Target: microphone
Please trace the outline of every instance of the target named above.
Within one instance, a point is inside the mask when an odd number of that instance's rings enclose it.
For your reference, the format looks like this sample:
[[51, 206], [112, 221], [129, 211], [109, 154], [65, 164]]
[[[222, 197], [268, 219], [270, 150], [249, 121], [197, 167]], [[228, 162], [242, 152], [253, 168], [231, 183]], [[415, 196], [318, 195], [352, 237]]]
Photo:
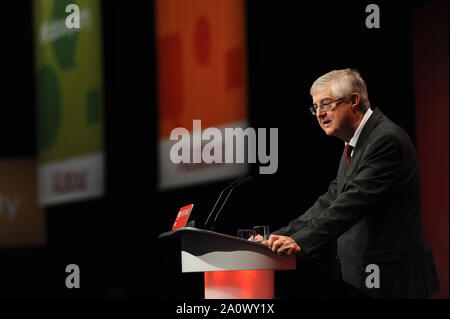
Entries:
[[210, 217], [211, 219], [212, 214], [214, 211], [222, 196], [224, 192], [238, 183], [246, 177], [242, 176], [235, 180], [222, 190], [211, 211], [205, 223], [204, 224], [204, 228], [206, 228], [206, 225], [208, 224]]
[[252, 180], [252, 176], [247, 176], [245, 177], [241, 177], [235, 180], [226, 187], [223, 189], [215, 203], [213, 208], [210, 213], [205, 223], [204, 222], [204, 227], [205, 229], [207, 225], [220, 200], [225, 192], [229, 190], [228, 194], [227, 195], [219, 209], [215, 215], [215, 217], [212, 225], [209, 230], [213, 230], [216, 224], [218, 216], [228, 199], [234, 189], [242, 184], [248, 182], [251, 178]]

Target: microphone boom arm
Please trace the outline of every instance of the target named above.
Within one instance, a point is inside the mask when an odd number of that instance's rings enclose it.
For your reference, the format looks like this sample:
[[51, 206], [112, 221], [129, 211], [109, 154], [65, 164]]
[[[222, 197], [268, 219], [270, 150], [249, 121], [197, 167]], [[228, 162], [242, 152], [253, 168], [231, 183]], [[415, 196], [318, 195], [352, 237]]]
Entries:
[[[231, 188], [232, 188], [238, 183], [245, 179], [247, 177], [242, 176], [235, 180], [222, 190], [211, 211], [203, 227], [206, 228], [207, 225], [216, 207], [225, 191]], [[224, 202], [219, 210], [220, 213], [220, 211], [224, 205]], [[218, 212], [214, 221], [214, 225], [217, 218], [217, 217]], [[227, 199], [229, 194], [225, 200], [225, 203]]]

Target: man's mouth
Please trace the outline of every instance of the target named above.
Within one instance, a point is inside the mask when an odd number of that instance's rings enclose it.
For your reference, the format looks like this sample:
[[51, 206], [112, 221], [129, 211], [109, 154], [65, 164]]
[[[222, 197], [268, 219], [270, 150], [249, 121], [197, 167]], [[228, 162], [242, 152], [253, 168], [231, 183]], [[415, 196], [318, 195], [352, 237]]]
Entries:
[[323, 123], [324, 126], [327, 126], [330, 122], [331, 124], [331, 120], [324, 120]]

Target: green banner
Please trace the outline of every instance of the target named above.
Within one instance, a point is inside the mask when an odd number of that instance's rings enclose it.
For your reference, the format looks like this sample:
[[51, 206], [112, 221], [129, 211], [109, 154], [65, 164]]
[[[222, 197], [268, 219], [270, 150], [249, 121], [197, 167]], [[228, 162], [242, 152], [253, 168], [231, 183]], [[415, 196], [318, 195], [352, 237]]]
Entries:
[[[38, 118], [38, 139], [39, 163], [53, 162], [103, 151], [103, 115], [102, 53], [100, 0], [34, 0], [34, 19], [35, 41]], [[74, 27], [70, 22], [76, 21], [78, 16], [79, 28]], [[79, 10], [69, 10], [74, 3]]]

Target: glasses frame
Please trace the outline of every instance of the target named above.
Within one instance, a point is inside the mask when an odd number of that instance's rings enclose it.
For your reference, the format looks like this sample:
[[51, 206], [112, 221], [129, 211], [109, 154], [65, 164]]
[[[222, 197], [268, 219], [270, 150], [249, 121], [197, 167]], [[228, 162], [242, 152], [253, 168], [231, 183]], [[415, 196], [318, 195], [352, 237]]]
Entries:
[[340, 98], [330, 101], [331, 102], [324, 103], [320, 105], [313, 104], [310, 108], [311, 113], [315, 116], [317, 115], [317, 109], [319, 108], [323, 111], [328, 111], [332, 109], [333, 107], [331, 104], [338, 101], [345, 99], [345, 97], [340, 97]]

